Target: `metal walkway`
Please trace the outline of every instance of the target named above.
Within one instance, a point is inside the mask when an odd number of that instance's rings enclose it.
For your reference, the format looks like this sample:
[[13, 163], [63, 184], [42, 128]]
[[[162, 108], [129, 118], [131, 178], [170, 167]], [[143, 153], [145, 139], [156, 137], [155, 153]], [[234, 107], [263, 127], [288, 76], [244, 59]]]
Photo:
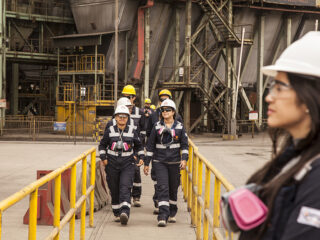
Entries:
[[142, 175], [142, 196], [141, 200], [142, 204], [141, 208], [132, 207], [128, 224], [127, 226], [121, 226], [121, 224], [113, 221], [113, 216], [110, 205], [104, 209], [96, 213], [95, 214], [95, 228], [88, 239], [91, 240], [103, 240], [107, 239], [128, 240], [133, 240], [137, 239], [142, 240], [146, 239], [159, 240], [157, 239], [174, 240], [194, 240], [196, 237], [194, 229], [191, 226], [191, 221], [190, 214], [187, 210], [187, 204], [184, 202], [181, 188], [179, 188], [178, 199], [178, 204], [177, 223], [168, 223], [167, 227], [163, 228], [157, 227], [157, 216], [152, 214], [153, 212], [153, 203], [152, 199], [153, 191], [153, 183], [150, 176]]

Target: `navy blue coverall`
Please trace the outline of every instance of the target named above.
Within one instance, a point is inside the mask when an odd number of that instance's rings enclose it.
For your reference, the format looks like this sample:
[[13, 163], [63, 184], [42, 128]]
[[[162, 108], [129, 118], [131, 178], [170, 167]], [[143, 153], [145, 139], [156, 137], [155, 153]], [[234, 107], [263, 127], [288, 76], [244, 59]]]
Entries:
[[156, 188], [159, 210], [158, 220], [163, 220], [167, 221], [169, 217], [174, 217], [177, 212], [177, 193], [180, 182], [180, 164], [181, 160], [188, 160], [188, 137], [182, 123], [175, 120], [170, 130], [172, 133], [164, 133], [165, 125], [162, 119], [154, 125], [147, 142], [147, 152], [145, 160], [145, 165], [148, 166], [153, 158], [153, 169], [154, 167], [157, 183]]
[[[122, 132], [116, 125], [114, 126], [112, 120], [107, 124], [110, 126], [105, 129], [104, 135], [99, 146], [99, 151], [101, 160], [108, 160], [108, 163], [105, 168], [107, 178], [107, 182], [111, 193], [112, 201], [112, 207], [114, 215], [118, 216], [124, 211], [129, 217], [131, 205], [131, 191], [133, 184], [134, 173], [136, 164], [134, 158], [134, 153], [137, 153], [139, 159], [144, 159], [144, 150], [137, 132], [128, 120], [127, 124], [124, 130]], [[118, 141], [122, 141], [126, 147], [119, 149], [115, 146]]]

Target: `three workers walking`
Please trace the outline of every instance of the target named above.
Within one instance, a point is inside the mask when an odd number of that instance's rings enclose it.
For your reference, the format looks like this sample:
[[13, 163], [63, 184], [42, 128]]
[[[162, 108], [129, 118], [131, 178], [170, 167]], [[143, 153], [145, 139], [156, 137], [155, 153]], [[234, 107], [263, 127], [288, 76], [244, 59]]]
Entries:
[[[99, 146], [100, 157], [104, 165], [107, 176], [107, 182], [111, 193], [112, 201], [112, 208], [116, 223], [120, 221], [122, 225], [126, 225], [129, 219], [131, 204], [131, 197], [133, 200], [133, 205], [137, 207], [141, 206], [140, 198], [142, 193], [140, 166], [145, 165], [143, 170], [147, 176], [149, 173], [149, 165], [152, 161], [152, 178], [155, 183], [155, 193], [153, 198], [156, 207], [159, 207], [158, 226], [162, 227], [166, 226], [167, 222], [176, 222], [175, 216], [177, 212], [177, 193], [180, 182], [180, 169], [185, 169], [188, 156], [188, 138], [182, 123], [181, 117], [177, 114], [175, 104], [171, 99], [172, 96], [170, 90], [162, 90], [159, 95], [159, 100], [161, 104], [158, 109], [154, 110], [151, 107], [151, 99], [145, 99], [145, 108], [141, 109], [135, 106], [136, 93], [135, 88], [131, 85], [126, 85], [122, 92], [123, 97], [118, 100], [116, 109], [112, 120], [108, 122], [102, 139]], [[147, 156], [145, 159], [145, 145]], [[148, 136], [147, 142], [146, 135]]]

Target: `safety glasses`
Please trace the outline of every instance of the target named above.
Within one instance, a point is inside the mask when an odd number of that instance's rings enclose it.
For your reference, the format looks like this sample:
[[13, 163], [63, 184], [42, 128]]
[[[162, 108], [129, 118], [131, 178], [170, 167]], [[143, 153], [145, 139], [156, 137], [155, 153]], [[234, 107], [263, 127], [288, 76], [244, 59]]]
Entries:
[[118, 117], [124, 119], [128, 118], [128, 115], [124, 114], [119, 114]]
[[162, 102], [168, 98], [160, 98], [159, 101]]
[[278, 80], [274, 80], [270, 83], [269, 88], [269, 93], [272, 97], [277, 98], [283, 94], [283, 93], [288, 91], [292, 89], [292, 86], [283, 82], [282, 82]]
[[161, 111], [164, 112], [171, 112], [173, 110], [170, 108], [162, 108]]
[[127, 96], [123, 96], [129, 99], [135, 98], [134, 97], [134, 95], [129, 95]]

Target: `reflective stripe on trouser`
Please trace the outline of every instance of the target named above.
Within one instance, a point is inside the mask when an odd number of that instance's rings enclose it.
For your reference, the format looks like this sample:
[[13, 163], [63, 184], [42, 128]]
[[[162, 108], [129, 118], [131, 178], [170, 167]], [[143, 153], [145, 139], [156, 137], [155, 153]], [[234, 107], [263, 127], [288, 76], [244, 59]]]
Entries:
[[173, 218], [176, 214], [178, 209], [176, 204], [177, 200], [177, 194], [178, 188], [180, 184], [180, 169], [179, 164], [169, 164], [158, 162], [153, 162], [153, 168], [155, 169], [157, 184], [156, 191], [159, 204], [159, 211], [158, 220], [166, 220], [167, 222], [169, 216]]
[[152, 162], [151, 175], [151, 179], [153, 180], [154, 184], [154, 192], [153, 199], [154, 205], [157, 209], [158, 206], [157, 193], [156, 187], [157, 189], [156, 185], [157, 187], [156, 175], [154, 167], [153, 168], [153, 164]]
[[135, 198], [140, 198], [141, 196], [142, 189], [141, 184], [141, 178], [140, 167], [139, 167], [135, 165], [134, 178], [132, 192], [132, 197]]
[[128, 216], [130, 215], [131, 189], [133, 184], [134, 168], [134, 164], [129, 164], [121, 169], [115, 168], [112, 164], [108, 164], [105, 169], [106, 173], [106, 179], [111, 193], [112, 201], [112, 209], [115, 216], [119, 216], [124, 211]]

